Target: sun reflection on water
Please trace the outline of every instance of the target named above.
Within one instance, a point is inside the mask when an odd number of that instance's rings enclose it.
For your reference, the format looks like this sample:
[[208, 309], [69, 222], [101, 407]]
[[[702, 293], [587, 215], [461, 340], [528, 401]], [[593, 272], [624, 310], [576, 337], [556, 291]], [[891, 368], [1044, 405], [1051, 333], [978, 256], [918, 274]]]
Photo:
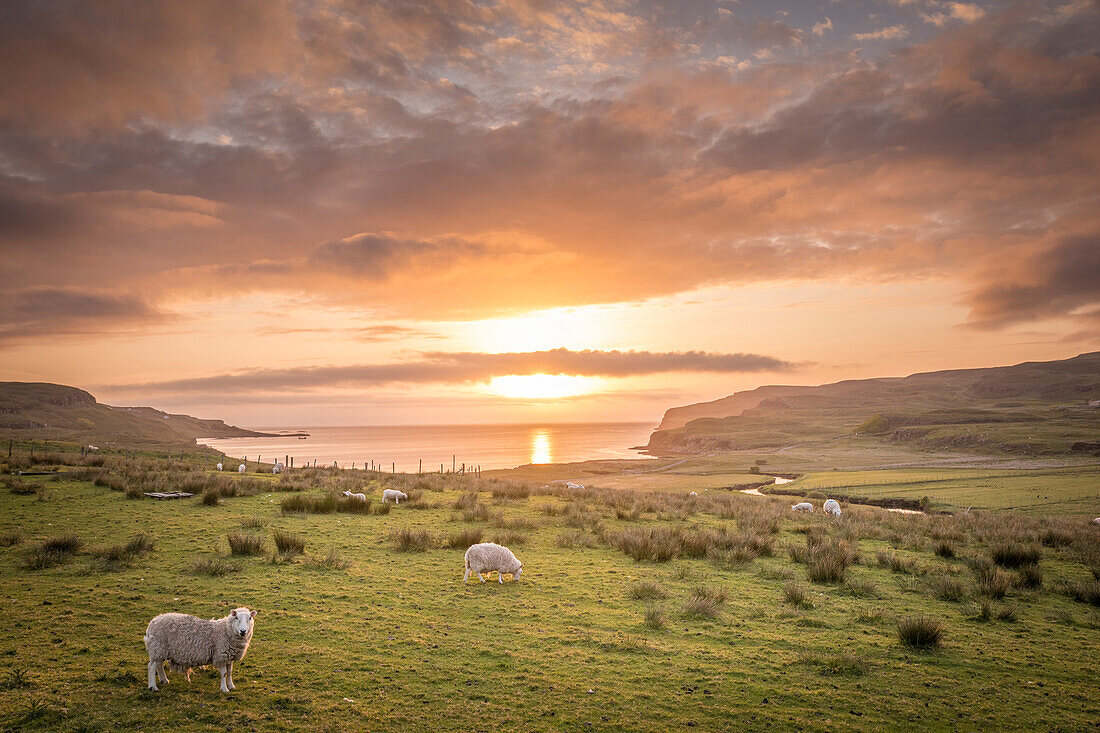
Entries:
[[551, 438], [549, 432], [543, 428], [532, 432], [531, 437], [531, 456], [530, 463], [535, 464], [546, 464], [551, 463], [553, 459]]

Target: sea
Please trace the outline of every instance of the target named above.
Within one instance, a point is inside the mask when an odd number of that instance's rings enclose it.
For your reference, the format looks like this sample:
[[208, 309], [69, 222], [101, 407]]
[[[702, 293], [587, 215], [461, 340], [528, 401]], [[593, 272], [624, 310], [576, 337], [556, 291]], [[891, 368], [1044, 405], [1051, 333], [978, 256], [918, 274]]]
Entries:
[[406, 472], [472, 469], [479, 466], [482, 470], [511, 468], [527, 464], [563, 463], [596, 459], [636, 458], [641, 455], [635, 448], [646, 444], [655, 427], [652, 422], [638, 423], [610, 423], [413, 426], [313, 427], [256, 427], [252, 430], [274, 433], [309, 433], [304, 439], [289, 435], [271, 438], [200, 438], [199, 442], [233, 457], [267, 462], [292, 457], [294, 466], [335, 464], [343, 468], [374, 467], [379, 470]]

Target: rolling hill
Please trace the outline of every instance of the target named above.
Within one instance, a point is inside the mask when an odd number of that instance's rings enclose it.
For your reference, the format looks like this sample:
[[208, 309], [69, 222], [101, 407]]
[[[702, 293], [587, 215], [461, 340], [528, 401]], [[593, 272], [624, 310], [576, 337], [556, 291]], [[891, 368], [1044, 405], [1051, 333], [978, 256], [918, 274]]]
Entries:
[[103, 444], [115, 443], [130, 446], [171, 446], [194, 445], [196, 437], [262, 437], [266, 434], [231, 426], [220, 420], [202, 419], [180, 414], [171, 414], [148, 407], [115, 407], [99, 403], [90, 393], [74, 387], [45, 383], [0, 382], [0, 435], [18, 440], [44, 439]]
[[1100, 351], [1064, 360], [1024, 363], [1012, 366], [919, 373], [907, 377], [851, 380], [818, 386], [767, 386], [707, 402], [669, 409], [646, 449], [656, 455], [703, 453], [772, 448], [857, 436], [880, 443], [904, 444], [928, 451], [958, 451], [999, 455], [1088, 455], [1100, 451], [1100, 408], [1088, 404], [1100, 399]]

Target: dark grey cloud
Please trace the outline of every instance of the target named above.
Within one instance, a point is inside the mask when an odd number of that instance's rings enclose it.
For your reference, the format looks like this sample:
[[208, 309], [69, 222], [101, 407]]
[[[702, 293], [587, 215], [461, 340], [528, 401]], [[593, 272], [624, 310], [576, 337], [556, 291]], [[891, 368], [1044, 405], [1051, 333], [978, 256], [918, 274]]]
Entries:
[[537, 374], [564, 374], [582, 376], [626, 377], [669, 372], [709, 372], [716, 373], [783, 372], [795, 369], [798, 365], [770, 356], [746, 353], [726, 354], [695, 351], [675, 352], [572, 350], [562, 348], [544, 351], [507, 353], [425, 352], [417, 360], [388, 364], [245, 370], [237, 373], [151, 383], [112, 385], [105, 388], [114, 393], [240, 392], [282, 390], [302, 390], [346, 386], [375, 386], [394, 383], [483, 383], [495, 376]]
[[34, 288], [8, 293], [0, 292], [0, 343], [21, 341], [34, 338], [115, 333], [127, 329], [145, 328], [170, 321], [174, 317], [136, 296], [75, 289], [47, 288]]
[[[1100, 234], [1070, 238], [1045, 251], [1038, 253], [1019, 265], [1017, 274], [1007, 281], [994, 284], [972, 294], [967, 300], [971, 308], [971, 325], [978, 328], [996, 328], [1015, 323], [1070, 313], [1089, 307], [1100, 308]], [[1084, 313], [1086, 319], [1095, 321], [1097, 313]]]

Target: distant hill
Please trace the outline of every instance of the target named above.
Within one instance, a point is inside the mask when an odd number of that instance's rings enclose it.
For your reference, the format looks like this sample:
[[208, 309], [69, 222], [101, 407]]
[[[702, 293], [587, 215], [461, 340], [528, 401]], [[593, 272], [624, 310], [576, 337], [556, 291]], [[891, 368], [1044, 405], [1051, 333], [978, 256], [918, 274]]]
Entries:
[[858, 434], [873, 440], [905, 443], [922, 449], [964, 451], [986, 454], [1052, 455], [1100, 451], [1100, 409], [1087, 403], [1100, 399], [1100, 351], [1064, 360], [1024, 363], [1013, 366], [920, 373], [906, 377], [853, 380], [818, 386], [767, 386], [718, 399], [668, 410], [646, 448], [656, 454], [717, 452], [779, 447]]
[[193, 445], [198, 437], [265, 437], [270, 435], [229, 425], [220, 420], [202, 419], [180, 414], [170, 414], [148, 407], [114, 407], [98, 403], [90, 393], [74, 387], [45, 383], [0, 382], [0, 435], [20, 440], [44, 438], [86, 443], [138, 446], [168, 446]]

